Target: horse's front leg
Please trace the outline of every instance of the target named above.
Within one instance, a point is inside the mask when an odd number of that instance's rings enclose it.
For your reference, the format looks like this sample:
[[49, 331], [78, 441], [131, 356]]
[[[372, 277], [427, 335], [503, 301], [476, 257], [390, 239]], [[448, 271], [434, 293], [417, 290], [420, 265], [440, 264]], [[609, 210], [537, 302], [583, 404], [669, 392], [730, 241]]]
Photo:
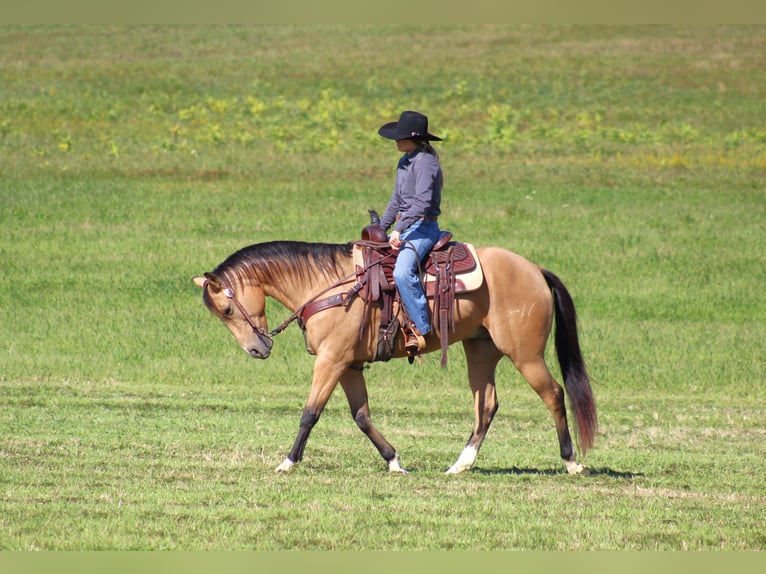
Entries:
[[301, 461], [306, 444], [312, 429], [318, 421], [322, 412], [338, 382], [341, 373], [347, 369], [347, 364], [332, 359], [317, 357], [314, 367], [313, 379], [309, 396], [301, 416], [298, 434], [291, 450], [286, 459], [276, 468], [276, 472], [287, 472], [297, 463]]
[[406, 470], [400, 466], [399, 458], [396, 451], [377, 429], [372, 422], [369, 409], [367, 388], [362, 370], [351, 368], [341, 375], [340, 382], [348, 400], [352, 416], [360, 430], [370, 439], [388, 465], [389, 471], [406, 474]]

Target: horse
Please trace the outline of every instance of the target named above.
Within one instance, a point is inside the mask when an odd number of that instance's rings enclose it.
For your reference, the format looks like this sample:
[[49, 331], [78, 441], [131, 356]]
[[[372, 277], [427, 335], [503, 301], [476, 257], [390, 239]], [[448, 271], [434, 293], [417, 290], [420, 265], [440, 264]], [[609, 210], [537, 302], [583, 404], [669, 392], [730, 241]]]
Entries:
[[[275, 336], [296, 320], [303, 330], [307, 350], [315, 356], [312, 381], [293, 446], [275, 472], [287, 472], [302, 460], [308, 438], [338, 383], [344, 391], [355, 423], [374, 445], [392, 473], [406, 473], [397, 452], [372, 422], [363, 368], [374, 356], [377, 342], [376, 318], [381, 310], [366, 303], [355, 292], [356, 273], [352, 253], [353, 243], [337, 244], [290, 241], [273, 241], [246, 246], [230, 255], [212, 271], [192, 279], [202, 289], [204, 305], [224, 323], [242, 349], [255, 359], [267, 359], [271, 353]], [[475, 249], [485, 277], [479, 289], [454, 296], [454, 322], [448, 336], [450, 345], [461, 341], [466, 357], [469, 384], [474, 398], [474, 425], [467, 443], [446, 474], [456, 474], [471, 470], [499, 406], [495, 380], [496, 366], [503, 357], [508, 357], [552, 414], [565, 471], [570, 474], [587, 473], [587, 468], [577, 458], [568, 426], [564, 389], [575, 418], [574, 429], [583, 458], [593, 445], [598, 423], [594, 397], [580, 347], [575, 306], [565, 285], [555, 274], [504, 248], [489, 246]], [[265, 310], [267, 298], [273, 298], [293, 314], [277, 328], [269, 332]], [[543, 356], [555, 321], [555, 349], [564, 382], [563, 388], [552, 375]], [[441, 349], [440, 334], [434, 331], [427, 335], [425, 353]], [[396, 337], [392, 359], [407, 357], [402, 336]], [[301, 315], [308, 305], [334, 300], [307, 318]]]

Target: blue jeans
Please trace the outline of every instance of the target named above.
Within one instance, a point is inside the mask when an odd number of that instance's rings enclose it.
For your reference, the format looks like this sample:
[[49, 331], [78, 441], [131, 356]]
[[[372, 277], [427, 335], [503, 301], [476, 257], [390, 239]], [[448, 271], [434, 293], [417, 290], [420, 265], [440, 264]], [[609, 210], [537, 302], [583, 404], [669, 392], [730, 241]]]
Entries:
[[424, 335], [430, 332], [431, 326], [428, 304], [419, 275], [419, 264], [440, 237], [441, 233], [437, 222], [430, 222], [422, 220], [415, 223], [402, 233], [400, 238], [404, 243], [397, 257], [393, 273], [394, 280], [398, 289], [401, 301], [419, 332]]

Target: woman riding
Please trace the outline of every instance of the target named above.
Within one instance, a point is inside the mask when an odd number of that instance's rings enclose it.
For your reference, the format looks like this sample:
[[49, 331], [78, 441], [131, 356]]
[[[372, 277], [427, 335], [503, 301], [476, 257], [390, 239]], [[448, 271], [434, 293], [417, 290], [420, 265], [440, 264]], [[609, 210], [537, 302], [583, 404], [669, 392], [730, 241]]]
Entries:
[[419, 275], [420, 263], [437, 241], [441, 234], [438, 222], [440, 211], [443, 178], [438, 155], [429, 142], [442, 140], [428, 132], [428, 117], [418, 112], [404, 111], [398, 121], [384, 124], [378, 132], [382, 137], [396, 141], [398, 150], [404, 154], [399, 160], [393, 193], [381, 220], [381, 224], [385, 230], [394, 225], [389, 237], [390, 247], [398, 253], [394, 271], [394, 279], [403, 305], [412, 322], [405, 346], [409, 354], [417, 354], [425, 348], [425, 336], [432, 330], [428, 304]]

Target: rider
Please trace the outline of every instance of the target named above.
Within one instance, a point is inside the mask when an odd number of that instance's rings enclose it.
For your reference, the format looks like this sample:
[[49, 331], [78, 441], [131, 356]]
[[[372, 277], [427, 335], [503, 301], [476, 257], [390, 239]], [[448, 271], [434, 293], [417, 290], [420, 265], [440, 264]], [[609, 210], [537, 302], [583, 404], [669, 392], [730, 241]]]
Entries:
[[416, 354], [425, 348], [425, 337], [431, 330], [428, 304], [419, 275], [419, 264], [441, 236], [437, 218], [441, 212], [440, 208], [443, 178], [437, 153], [429, 142], [442, 140], [428, 132], [428, 119], [426, 115], [413, 111], [403, 111], [398, 121], [384, 124], [378, 132], [382, 137], [396, 141], [398, 150], [404, 154], [399, 160], [394, 189], [380, 223], [386, 230], [393, 225], [389, 238], [390, 247], [398, 253], [394, 271], [394, 280], [399, 292], [401, 301], [412, 321], [405, 346], [409, 354]]

